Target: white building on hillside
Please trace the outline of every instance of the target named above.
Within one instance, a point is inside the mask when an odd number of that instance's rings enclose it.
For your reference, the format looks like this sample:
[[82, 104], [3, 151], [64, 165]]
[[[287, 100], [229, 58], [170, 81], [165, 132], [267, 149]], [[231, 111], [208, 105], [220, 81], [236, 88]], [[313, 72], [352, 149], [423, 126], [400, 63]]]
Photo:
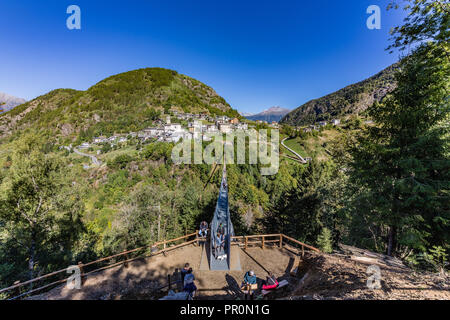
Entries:
[[231, 133], [232, 131], [232, 125], [227, 123], [220, 123], [219, 126], [219, 131], [222, 133]]
[[333, 125], [336, 126], [340, 125], [341, 121], [340, 119], [333, 119], [332, 122]]

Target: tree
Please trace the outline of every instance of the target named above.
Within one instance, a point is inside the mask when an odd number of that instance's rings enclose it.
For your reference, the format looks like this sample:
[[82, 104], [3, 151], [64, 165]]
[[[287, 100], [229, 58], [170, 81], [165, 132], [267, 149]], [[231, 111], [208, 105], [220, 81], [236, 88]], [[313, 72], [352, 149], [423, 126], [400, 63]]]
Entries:
[[323, 227], [325, 222], [333, 227], [332, 219], [329, 215], [329, 211], [330, 203], [324, 203], [328, 199], [326, 190], [329, 184], [330, 178], [333, 171], [330, 163], [320, 163], [314, 160], [305, 167], [298, 165], [294, 167], [297, 171], [293, 172], [294, 183], [289, 181], [290, 175], [284, 170], [281, 177], [275, 179], [274, 184], [277, 196], [271, 200], [271, 206], [262, 221], [267, 233], [282, 233], [306, 242], [315, 243]]
[[51, 154], [46, 154], [42, 151], [43, 139], [32, 134], [26, 134], [15, 143], [11, 167], [1, 185], [0, 212], [0, 224], [4, 238], [0, 247], [0, 253], [3, 261], [11, 261], [14, 266], [10, 275], [24, 277], [24, 261], [28, 261], [28, 278], [32, 278], [37, 274], [43, 271], [48, 271], [47, 267], [51, 265], [55, 266], [70, 260], [71, 249], [82, 229], [81, 216], [83, 206], [76, 188], [72, 186], [65, 164], [62, 160]]
[[[445, 56], [449, 59], [449, 43], [450, 31], [449, 27], [450, 21], [450, 4], [448, 1], [434, 0], [404, 0], [401, 2], [406, 3], [404, 9], [409, 11], [403, 25], [393, 28], [391, 32], [393, 43], [388, 47], [388, 51], [397, 48], [401, 50], [405, 50], [420, 44], [427, 42], [431, 42], [445, 48], [443, 52]], [[392, 8], [400, 8], [399, 0], [392, 0], [388, 7], [388, 10]]]
[[[387, 255], [392, 255], [401, 248], [424, 250], [431, 245], [444, 245], [448, 243], [449, 205], [450, 201], [449, 118], [449, 104], [448, 99], [450, 70], [448, 55], [448, 5], [439, 1], [415, 0], [409, 8], [410, 13], [405, 25], [394, 29], [394, 43], [390, 48], [403, 48], [410, 45], [415, 47], [412, 53], [401, 60], [396, 76], [397, 88], [381, 103], [377, 103], [368, 109], [368, 114], [374, 119], [376, 126], [368, 128], [359, 136], [357, 144], [348, 147], [353, 160], [349, 162], [351, 187], [355, 196], [353, 200], [354, 208], [364, 208], [370, 210], [370, 219], [378, 224], [381, 230], [387, 229], [386, 249]], [[442, 41], [445, 36], [447, 41]]]
[[326, 253], [330, 253], [333, 251], [332, 246], [332, 236], [331, 231], [327, 228], [323, 228], [317, 239], [317, 244], [321, 251], [325, 252]]

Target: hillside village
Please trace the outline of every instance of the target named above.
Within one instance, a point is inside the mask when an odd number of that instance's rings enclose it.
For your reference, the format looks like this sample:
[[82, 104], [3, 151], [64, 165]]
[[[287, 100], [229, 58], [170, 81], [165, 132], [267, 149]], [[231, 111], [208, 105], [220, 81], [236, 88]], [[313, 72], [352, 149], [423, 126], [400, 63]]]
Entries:
[[[214, 134], [218, 133], [225, 134], [240, 130], [247, 130], [256, 127], [248, 122], [243, 122], [237, 118], [231, 118], [227, 116], [220, 116], [212, 117], [207, 115], [201, 114], [179, 113], [175, 111], [172, 116], [166, 115], [164, 119], [160, 119], [154, 122], [155, 126], [147, 128], [137, 132], [130, 132], [127, 134], [115, 134], [109, 137], [103, 136], [96, 137], [90, 142], [85, 142], [80, 145], [78, 149], [88, 149], [93, 145], [110, 144], [112, 147], [121, 143], [125, 143], [131, 139], [136, 138], [142, 142], [149, 140], [155, 140], [159, 142], [171, 142], [176, 143], [182, 140], [202, 139], [207, 142], [211, 139], [207, 134]], [[269, 126], [273, 128], [278, 128], [278, 123], [273, 123]]]

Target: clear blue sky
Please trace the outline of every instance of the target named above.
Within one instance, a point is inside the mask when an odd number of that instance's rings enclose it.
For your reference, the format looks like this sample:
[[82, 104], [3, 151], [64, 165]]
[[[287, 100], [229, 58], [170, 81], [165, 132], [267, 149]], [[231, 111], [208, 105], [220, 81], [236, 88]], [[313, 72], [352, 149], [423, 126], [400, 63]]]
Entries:
[[[0, 91], [20, 97], [30, 99], [57, 88], [70, 88], [85, 90], [107, 76], [143, 67], [165, 67], [193, 77], [211, 86], [235, 108], [241, 111], [256, 112], [276, 105], [292, 109], [312, 99], [317, 98], [375, 74], [398, 60], [398, 55], [386, 52], [390, 27], [401, 24], [404, 11], [386, 11], [387, 0], [347, 0], [343, 1], [321, 0], [272, 1], [162, 0], [95, 1], [75, 0], [71, 1], [57, 0], [44, 1], [16, 0], [0, 2]], [[82, 16], [82, 30], [71, 30], [66, 29], [66, 8], [72, 4], [80, 5]], [[382, 7], [382, 30], [368, 30], [366, 9], [371, 3]]]

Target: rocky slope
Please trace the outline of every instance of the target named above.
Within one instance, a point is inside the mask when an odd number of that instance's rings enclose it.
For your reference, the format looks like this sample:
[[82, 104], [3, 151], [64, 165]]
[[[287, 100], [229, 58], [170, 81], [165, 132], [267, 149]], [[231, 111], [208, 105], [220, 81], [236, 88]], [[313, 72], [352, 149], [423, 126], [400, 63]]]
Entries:
[[376, 101], [380, 101], [395, 88], [395, 82], [394, 75], [398, 65], [394, 64], [374, 76], [355, 84], [350, 85], [340, 90], [321, 98], [310, 101], [291, 112], [282, 119], [281, 123], [293, 125], [305, 125], [312, 124], [318, 121], [329, 120], [347, 115], [360, 113], [364, 111]]

